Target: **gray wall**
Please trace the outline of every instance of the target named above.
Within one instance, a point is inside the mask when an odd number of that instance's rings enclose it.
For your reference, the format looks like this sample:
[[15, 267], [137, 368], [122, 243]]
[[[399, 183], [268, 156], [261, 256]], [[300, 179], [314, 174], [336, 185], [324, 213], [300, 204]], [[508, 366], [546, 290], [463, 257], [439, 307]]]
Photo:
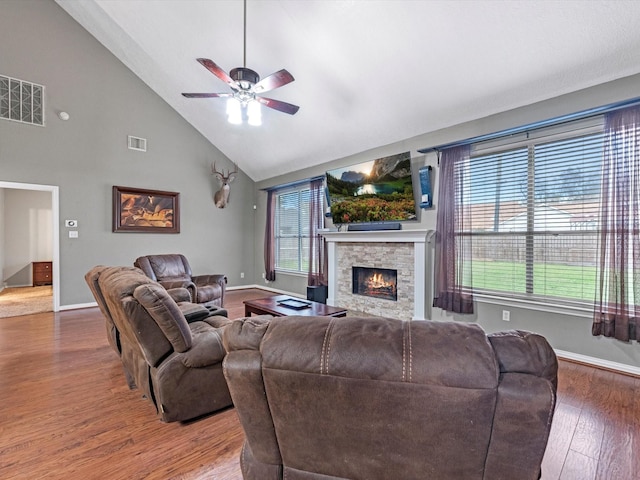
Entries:
[[32, 284], [32, 271], [31, 262], [38, 261], [51, 261], [53, 257], [52, 206], [51, 192], [13, 189], [2, 189], [4, 193], [4, 264], [4, 281], [7, 287], [27, 286]]
[[[47, 127], [41, 128], [0, 120], [0, 180], [60, 186], [61, 306], [93, 301], [82, 277], [95, 264], [128, 265], [141, 254], [180, 251], [188, 256], [196, 273], [226, 272], [232, 285], [262, 283], [266, 195], [263, 188], [324, 173], [328, 169], [391, 154], [450, 142], [554, 117], [621, 100], [640, 96], [640, 76], [630, 77], [410, 139], [340, 159], [328, 159], [326, 164], [254, 184], [244, 173], [232, 185], [232, 201], [224, 211], [214, 208], [211, 198], [217, 188], [209, 174], [210, 161], [217, 160], [219, 167], [229, 168], [230, 162], [51, 0], [3, 0], [0, 18], [0, 73], [45, 85]], [[490, 331], [514, 327], [544, 333], [555, 348], [634, 366], [640, 365], [640, 354], [637, 346], [590, 336], [590, 319], [511, 307], [511, 323], [498, 322], [503, 306], [480, 303], [473, 319]], [[181, 192], [182, 229], [180, 235], [111, 234], [111, 187], [117, 185]], [[270, 287], [304, 294], [306, 282], [299, 277], [280, 274]], [[126, 150], [126, 135], [147, 137], [150, 150], [145, 154]], [[435, 229], [436, 208], [421, 212], [419, 222], [404, 228]], [[68, 239], [63, 219], [79, 220], [79, 239]], [[413, 164], [417, 167], [427, 164], [436, 166], [435, 155], [414, 155]], [[71, 115], [69, 122], [61, 122], [56, 115], [62, 109]], [[433, 319], [452, 318], [436, 309]], [[437, 167], [433, 180], [437, 190]], [[245, 279], [240, 281], [239, 272], [245, 272]]]
[[[262, 189], [324, 173], [329, 168], [348, 165], [408, 150], [412, 152], [415, 177], [417, 168], [423, 165], [433, 165], [434, 209], [423, 210], [418, 223], [405, 222], [403, 228], [435, 229], [436, 225], [438, 169], [436, 156], [432, 153], [425, 155], [416, 153], [417, 149], [435, 146], [553, 118], [628, 99], [640, 97], [640, 74], [568, 94], [549, 100], [423, 135], [341, 159], [328, 159], [327, 164], [256, 183], [256, 193], [259, 214], [256, 218], [256, 262], [257, 281], [263, 281], [259, 277], [264, 270], [264, 262], [262, 258], [266, 205], [266, 194]], [[454, 316], [434, 308], [431, 315], [434, 320], [455, 320], [479, 322], [487, 331], [519, 329], [537, 332], [546, 336], [554, 348], [577, 354], [636, 367], [640, 367], [640, 349], [637, 345], [627, 344], [606, 338], [591, 336], [591, 318], [532, 310], [525, 308], [476, 302], [476, 314], [470, 317]], [[270, 287], [305, 294], [305, 284], [299, 277], [278, 273], [276, 281], [269, 283]], [[501, 320], [503, 308], [511, 311], [511, 321], [507, 323]], [[427, 290], [431, 291], [431, 280], [427, 278]], [[414, 188], [418, 188], [420, 182], [414, 177]]]
[[[0, 18], [0, 74], [44, 85], [46, 89], [46, 127], [40, 127], [0, 120], [0, 181], [60, 186], [60, 297], [62, 306], [94, 301], [82, 277], [95, 264], [131, 265], [136, 257], [143, 254], [182, 252], [188, 257], [195, 273], [227, 273], [230, 287], [254, 278], [253, 231], [253, 202], [254, 182], [241, 172], [233, 184], [230, 203], [226, 209], [216, 209], [211, 198], [218, 187], [210, 173], [210, 163], [215, 160], [220, 168], [231, 168], [231, 162], [204, 138], [56, 4], [50, 0], [3, 0]], [[181, 212], [181, 234], [111, 233], [113, 185], [180, 192]], [[148, 153], [127, 150], [127, 134], [148, 139]], [[78, 220], [79, 239], [69, 239], [64, 219]], [[59, 111], [69, 112], [70, 120], [63, 122], [56, 116]], [[240, 280], [240, 271], [246, 272], [245, 280]]]

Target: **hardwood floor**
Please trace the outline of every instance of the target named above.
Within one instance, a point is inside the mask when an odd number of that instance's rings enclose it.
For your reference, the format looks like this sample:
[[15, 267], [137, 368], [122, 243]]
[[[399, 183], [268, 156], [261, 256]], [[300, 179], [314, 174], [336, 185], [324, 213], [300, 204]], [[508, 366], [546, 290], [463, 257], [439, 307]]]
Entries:
[[[233, 407], [194, 422], [164, 424], [158, 420], [150, 402], [140, 398], [140, 391], [128, 389], [117, 357], [107, 343], [104, 322], [98, 308], [0, 319], [0, 479], [122, 479], [241, 480], [238, 460], [243, 434]], [[543, 480], [639, 479], [640, 472], [640, 379], [563, 361], [560, 365], [558, 405], [543, 466]], [[228, 291], [226, 305], [231, 319], [243, 316], [243, 300], [269, 294], [259, 290]]]

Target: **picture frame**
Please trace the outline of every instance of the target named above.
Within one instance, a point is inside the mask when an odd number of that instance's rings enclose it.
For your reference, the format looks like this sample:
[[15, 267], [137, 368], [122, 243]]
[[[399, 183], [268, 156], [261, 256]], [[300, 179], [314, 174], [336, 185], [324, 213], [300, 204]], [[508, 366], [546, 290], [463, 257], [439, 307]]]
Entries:
[[112, 231], [117, 233], [124, 232], [155, 233], [180, 233], [179, 193], [166, 191], [144, 189], [120, 186], [113, 186], [113, 222]]

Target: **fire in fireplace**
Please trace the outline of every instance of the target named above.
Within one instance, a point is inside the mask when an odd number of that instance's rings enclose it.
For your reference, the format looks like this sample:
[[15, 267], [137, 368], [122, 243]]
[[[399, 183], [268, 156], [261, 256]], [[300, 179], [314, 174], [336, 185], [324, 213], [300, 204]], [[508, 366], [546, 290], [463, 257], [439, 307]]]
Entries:
[[352, 269], [352, 293], [355, 294], [390, 300], [397, 301], [397, 270], [391, 269], [360, 267], [353, 266]]

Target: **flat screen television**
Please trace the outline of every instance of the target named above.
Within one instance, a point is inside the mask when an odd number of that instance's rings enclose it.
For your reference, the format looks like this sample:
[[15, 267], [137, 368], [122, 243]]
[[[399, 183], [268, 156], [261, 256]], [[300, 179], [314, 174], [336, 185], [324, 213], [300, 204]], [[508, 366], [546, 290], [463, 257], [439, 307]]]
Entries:
[[326, 172], [328, 198], [331, 214], [334, 224], [364, 223], [396, 222], [411, 220], [417, 220], [414, 194], [413, 190], [410, 151], [395, 155], [342, 168], [333, 169]]

